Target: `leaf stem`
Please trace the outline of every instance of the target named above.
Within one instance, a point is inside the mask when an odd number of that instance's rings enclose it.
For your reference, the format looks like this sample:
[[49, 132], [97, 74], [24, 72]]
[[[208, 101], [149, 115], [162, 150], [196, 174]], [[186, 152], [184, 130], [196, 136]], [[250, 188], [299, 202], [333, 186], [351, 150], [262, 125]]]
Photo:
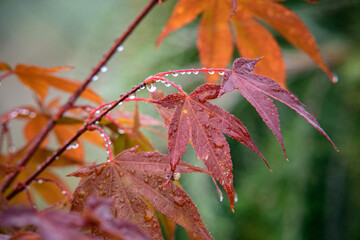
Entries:
[[4, 74], [0, 76], [0, 83], [6, 78], [14, 73], [14, 72], [15, 71], [11, 70], [9, 71]]
[[[53, 128], [56, 123], [67, 110], [72, 107], [74, 103], [81, 94], [91, 82], [94, 76], [98, 74], [100, 70], [110, 59], [116, 52], [118, 47], [128, 38], [133, 31], [150, 11], [154, 7], [158, 0], [150, 0], [146, 6], [128, 27], [125, 31], [114, 43], [83, 83], [77, 90], [69, 99], [65, 105], [49, 120], [47, 124], [37, 136], [35, 137], [33, 142], [26, 154], [19, 160], [18, 166], [23, 166], [27, 164], [27, 163], [36, 151], [40, 145]], [[18, 173], [13, 173], [6, 179], [0, 187], [1, 192], [5, 192], [5, 191], [15, 179]]]
[[53, 179], [41, 177], [42, 178], [37, 178], [33, 180], [36, 181], [37, 181], [39, 185], [40, 183], [40, 181], [44, 181], [53, 183], [59, 187], [62, 192], [62, 193], [66, 194], [67, 198], [71, 200], [72, 200], [72, 197], [69, 191], [57, 181]]
[[109, 157], [108, 161], [111, 162], [113, 161], [113, 158], [111, 148], [111, 143], [108, 136], [107, 135], [103, 129], [95, 125], [91, 125], [91, 126], [87, 128], [90, 130], [96, 130], [100, 132], [101, 138], [102, 136], [105, 142], [105, 146], [107, 149], [108, 159]]

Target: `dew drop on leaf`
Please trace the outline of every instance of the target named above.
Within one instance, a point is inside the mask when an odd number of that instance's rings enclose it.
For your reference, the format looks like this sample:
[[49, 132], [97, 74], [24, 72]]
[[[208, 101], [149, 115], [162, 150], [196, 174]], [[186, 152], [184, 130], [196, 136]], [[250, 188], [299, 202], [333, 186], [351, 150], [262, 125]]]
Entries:
[[184, 75], [186, 72], [180, 72], [180, 74]]
[[129, 99], [133, 99], [137, 96], [134, 94], [130, 94], [129, 97]]
[[120, 52], [124, 50], [124, 47], [122, 45], [117, 47], [117, 51]]
[[39, 183], [37, 184], [42, 184], [43, 182], [42, 178], [41, 180], [40, 178], [37, 182]]
[[200, 72], [198, 71], [197, 71], [192, 72], [196, 75]]
[[148, 222], [152, 220], [154, 216], [154, 212], [149, 209], [145, 209], [144, 212], [144, 218], [146, 222]]
[[164, 82], [166, 83], [164, 84], [166, 87], [170, 87], [172, 85], [168, 82]]
[[175, 195], [174, 200], [175, 204], [182, 207], [183, 206], [184, 206], [186, 202], [183, 198], [176, 196]]
[[175, 77], [179, 76], [178, 75], [178, 74], [179, 73], [175, 72], [171, 74]]
[[218, 75], [224, 75], [224, 72], [222, 71], [217, 72], [220, 74]]
[[216, 72], [212, 71], [208, 71], [209, 74], [214, 74]]

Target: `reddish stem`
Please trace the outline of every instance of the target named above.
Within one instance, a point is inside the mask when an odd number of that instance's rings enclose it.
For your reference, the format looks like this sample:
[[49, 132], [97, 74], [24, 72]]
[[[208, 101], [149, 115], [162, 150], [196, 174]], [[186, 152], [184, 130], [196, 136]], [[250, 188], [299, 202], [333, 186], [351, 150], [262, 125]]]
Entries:
[[0, 76], [0, 84], [2, 80], [3, 80], [14, 73], [14, 71], [10, 70], [12, 71], [9, 71], [4, 74]]
[[133, 101], [140, 102], [138, 101], [142, 102], [146, 102], [150, 103], [153, 102], [149, 99], [143, 98], [139, 98], [135, 97], [137, 98], [127, 99], [123, 102], [129, 102]]
[[[130, 35], [133, 31], [155, 5], [159, 0], [150, 0], [150, 1], [141, 12], [128, 27], [127, 29], [114, 43], [83, 83], [77, 90], [69, 99], [65, 105], [54, 115], [52, 119], [49, 120], [47, 124], [42, 130], [35, 138], [32, 145], [27, 152], [19, 161], [18, 166], [23, 166], [27, 164], [27, 163], [36, 151], [40, 145], [54, 127], [56, 123], [67, 110], [72, 107], [74, 103], [80, 95], [92, 81], [93, 77], [99, 73], [101, 68], [106, 65], [110, 58], [114, 55], [118, 48]], [[10, 185], [14, 180], [19, 173], [13, 173], [4, 181], [0, 188], [3, 193]]]
[[109, 159], [108, 161], [110, 162], [114, 160], [113, 159], [111, 148], [111, 143], [108, 136], [107, 135], [103, 129], [95, 125], [93, 125], [88, 128], [90, 130], [96, 130], [100, 132], [102, 137], [104, 138], [106, 149], [107, 147], [107, 152]]
[[68, 191], [58, 182], [52, 179], [48, 178], [43, 178], [44, 177], [40, 178], [37, 178], [33, 180], [38, 181], [39, 185], [40, 183], [40, 181], [44, 181], [53, 183], [59, 187], [63, 194], [64, 193], [65, 193], [67, 197], [71, 200], [72, 200], [72, 197], [69, 191]]
[[[24, 183], [25, 186], [29, 185], [37, 176], [41, 173], [66, 150], [68, 146], [74, 142], [94, 124], [100, 121], [103, 117], [120, 103], [122, 102], [132, 94], [133, 94], [141, 88], [147, 85], [143, 82], [124, 95], [116, 101], [108, 108], [95, 117], [95, 118], [88, 122], [86, 122], [84, 126], [80, 128], [74, 136], [65, 142], [65, 144], [56, 151], [53, 155], [40, 165], [36, 171], [30, 176], [28, 178]], [[24, 189], [24, 186], [20, 186], [16, 188], [7, 196], [8, 201], [9, 200], [15, 196]]]
[[36, 212], [38, 211], [37, 208], [37, 207], [32, 199], [29, 189], [27, 188], [30, 188], [23, 183], [19, 183], [20, 185], [24, 187], [26, 194], [28, 200], [32, 209]]
[[112, 101], [107, 103], [102, 104], [99, 106], [93, 109], [91, 113], [90, 113], [88, 117], [85, 121], [87, 122], [91, 120], [91, 119], [95, 114], [99, 114], [100, 113], [100, 109], [104, 108], [105, 107], [114, 103], [116, 101]]

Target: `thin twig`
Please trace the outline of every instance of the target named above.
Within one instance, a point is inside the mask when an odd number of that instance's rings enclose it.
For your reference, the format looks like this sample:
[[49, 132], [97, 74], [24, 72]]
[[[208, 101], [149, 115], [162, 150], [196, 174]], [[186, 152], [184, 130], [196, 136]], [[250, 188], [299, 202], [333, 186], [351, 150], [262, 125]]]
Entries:
[[[133, 31], [144, 18], [156, 4], [159, 0], [150, 0], [150, 1], [141, 12], [128, 27], [126, 30], [114, 43], [83, 83], [77, 90], [69, 99], [65, 105], [49, 120], [47, 124], [37, 136], [35, 137], [32, 145], [27, 152], [19, 161], [19, 166], [23, 166], [27, 164], [27, 163], [36, 151], [40, 145], [54, 127], [56, 123], [62, 116], [66, 111], [72, 107], [74, 103], [81, 94], [91, 82], [94, 76], [95, 76], [99, 73], [101, 68], [105, 65], [116, 52], [118, 47], [128, 38]], [[13, 173], [4, 181], [0, 188], [3, 193], [10, 185], [14, 180], [18, 173]]]
[[62, 192], [62, 194], [65, 194], [66, 195], [68, 199], [72, 200], [72, 197], [69, 191], [57, 181], [53, 179], [47, 178], [46, 178], [40, 177], [42, 178], [37, 178], [33, 180], [38, 182], [38, 184], [41, 184], [43, 180], [44, 181], [54, 183], [56, 185], [57, 185]]
[[8, 77], [14, 73], [14, 71], [10, 70], [12, 71], [9, 71], [4, 74], [0, 76], [0, 84], [1, 82], [1, 81]]
[[28, 185], [42, 172], [54, 161], [67, 149], [67, 147], [77, 140], [81, 135], [91, 128], [92, 125], [97, 123], [109, 112], [119, 104], [121, 103], [132, 94], [133, 94], [137, 91], [147, 85], [143, 82], [124, 95], [112, 104], [110, 107], [103, 111], [93, 119], [90, 121], [85, 123], [85, 125], [79, 129], [75, 135], [71, 138], [65, 142], [65, 144], [56, 151], [53, 155], [40, 165], [36, 171], [24, 182], [24, 185], [19, 186], [12, 191], [7, 197], [8, 201], [24, 189], [24, 187]]

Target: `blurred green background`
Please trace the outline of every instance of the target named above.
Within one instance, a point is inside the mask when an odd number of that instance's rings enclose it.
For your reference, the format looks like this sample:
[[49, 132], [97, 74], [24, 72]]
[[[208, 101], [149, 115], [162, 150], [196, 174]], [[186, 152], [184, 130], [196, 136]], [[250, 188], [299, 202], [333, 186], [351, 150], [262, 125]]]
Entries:
[[[285, 240], [310, 239], [360, 239], [360, 119], [360, 0], [321, 0], [317, 5], [293, 0], [284, 3], [302, 18], [316, 38], [325, 61], [339, 77], [339, 84], [333, 85], [308, 57], [291, 46], [275, 33], [283, 48], [283, 53], [287, 64], [288, 86], [296, 95], [320, 117], [319, 123], [341, 150], [337, 154], [329, 142], [291, 109], [278, 104], [283, 136], [290, 162], [285, 161], [279, 144], [252, 107], [237, 94], [231, 94], [215, 102], [237, 116], [247, 127], [254, 140], [270, 164], [273, 172], [268, 171], [265, 164], [252, 152], [234, 140], [229, 139], [234, 167], [234, 181], [239, 200], [235, 207], [235, 213], [231, 212], [226, 197], [223, 203], [219, 202], [215, 188], [210, 178], [199, 173], [181, 176], [181, 182], [197, 205], [209, 230], [215, 239], [281, 239]], [[109, 0], [105, 1], [74, 0], [0, 0], [0, 61], [4, 61], [13, 66], [20, 63], [50, 67], [68, 65], [76, 68], [61, 75], [76, 79], [83, 80], [116, 38], [127, 26], [148, 1], [144, 0], [130, 1]], [[176, 1], [170, 0], [155, 8], [124, 45], [124, 50], [113, 58], [108, 65], [109, 71], [100, 75], [100, 79], [91, 85], [107, 100], [112, 100], [148, 76], [169, 69], [200, 67], [195, 45], [197, 32], [198, 20], [169, 36], [157, 50], [154, 46], [155, 41], [171, 12]], [[34, 103], [33, 95], [12, 77], [3, 82], [0, 88], [0, 113], [23, 104]], [[203, 75], [176, 79], [186, 89], [191, 90], [203, 82]], [[160, 118], [154, 109], [140, 104], [140, 111]], [[195, 161], [194, 151], [189, 148], [183, 159], [191, 162]], [[17, 147], [21, 145], [21, 127], [12, 130], [17, 140]], [[157, 149], [166, 153], [166, 142], [155, 140]], [[89, 162], [103, 158], [104, 152], [99, 155], [89, 154]], [[179, 228], [178, 239], [187, 239], [185, 232]]]

